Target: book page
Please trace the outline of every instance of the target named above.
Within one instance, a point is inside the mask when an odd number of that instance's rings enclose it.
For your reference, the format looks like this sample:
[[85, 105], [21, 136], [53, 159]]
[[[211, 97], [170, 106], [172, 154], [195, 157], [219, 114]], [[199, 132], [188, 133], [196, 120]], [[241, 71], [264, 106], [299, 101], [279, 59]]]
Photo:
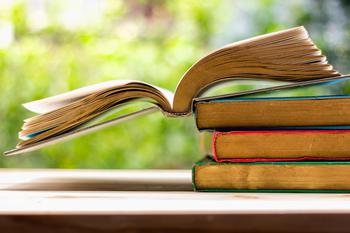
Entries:
[[193, 99], [200, 96], [203, 91], [220, 82], [230, 79], [248, 79], [271, 80], [290, 82], [299, 82], [339, 76], [341, 75], [328, 63], [326, 58], [312, 41], [304, 27], [295, 28], [268, 34], [234, 43], [217, 50], [202, 58], [189, 69], [182, 78], [175, 91], [173, 111], [175, 115], [185, 115], [191, 112]]
[[57, 109], [89, 95], [95, 92], [100, 91], [106, 88], [122, 86], [132, 82], [131, 80], [114, 80], [92, 85], [87, 86], [54, 96], [30, 102], [23, 104], [24, 107], [32, 112], [41, 114]]
[[163, 95], [165, 99], [169, 102], [169, 105], [172, 105], [173, 99], [173, 93], [165, 89], [145, 83], [140, 81], [130, 80], [113, 80], [100, 83], [87, 86], [74, 90], [54, 96], [39, 100], [30, 102], [23, 104], [25, 108], [35, 113], [41, 114], [49, 112], [65, 106], [76, 101], [88, 96], [88, 95], [112, 88], [119, 89], [126, 88], [128, 84], [134, 83], [144, 85], [146, 90], [147, 86], [155, 89]]

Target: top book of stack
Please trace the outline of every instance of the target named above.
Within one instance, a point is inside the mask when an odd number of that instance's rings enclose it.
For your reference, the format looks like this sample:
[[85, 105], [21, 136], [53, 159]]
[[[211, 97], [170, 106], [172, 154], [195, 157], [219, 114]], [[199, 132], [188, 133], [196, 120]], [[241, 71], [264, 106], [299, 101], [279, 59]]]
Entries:
[[196, 117], [197, 127], [202, 130], [207, 129], [253, 129], [266, 128], [274, 129], [285, 128], [291, 128], [295, 129], [305, 127], [323, 127], [346, 126], [350, 125], [350, 100], [349, 96], [336, 96], [291, 97], [281, 98], [282, 97], [260, 98], [242, 98], [228, 99], [209, 101], [203, 101], [195, 103]]

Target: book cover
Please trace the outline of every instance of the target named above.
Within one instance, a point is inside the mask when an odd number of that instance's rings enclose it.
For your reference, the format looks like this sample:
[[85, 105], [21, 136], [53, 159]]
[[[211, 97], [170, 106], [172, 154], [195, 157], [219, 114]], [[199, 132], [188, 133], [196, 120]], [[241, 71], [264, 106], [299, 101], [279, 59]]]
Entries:
[[197, 127], [199, 130], [214, 129], [228, 129], [232, 128], [236, 129], [255, 128], [312, 127], [350, 125], [350, 95], [336, 95], [334, 96], [311, 96], [293, 97], [243, 98], [233, 98], [218, 100], [196, 102], [194, 108]]
[[278, 129], [262, 130], [236, 130], [224, 132], [217, 131], [213, 132], [201, 132], [200, 139], [201, 149], [204, 154], [212, 155], [215, 161], [220, 162], [248, 162], [281, 161], [299, 161], [314, 160], [335, 161], [350, 160], [350, 129], [340, 129], [331, 127], [327, 129], [296, 129], [282, 130]]
[[192, 172], [193, 186], [196, 191], [225, 192], [346, 192], [350, 192], [350, 161], [335, 161], [331, 162], [327, 161], [289, 162], [266, 162], [244, 163], [231, 163], [227, 162], [221, 163], [217, 163], [211, 157], [207, 157], [193, 165]]

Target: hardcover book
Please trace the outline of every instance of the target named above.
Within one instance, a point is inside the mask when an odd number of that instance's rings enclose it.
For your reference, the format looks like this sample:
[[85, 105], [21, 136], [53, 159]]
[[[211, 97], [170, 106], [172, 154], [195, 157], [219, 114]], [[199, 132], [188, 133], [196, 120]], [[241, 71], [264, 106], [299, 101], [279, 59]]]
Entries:
[[346, 161], [322, 162], [318, 161], [312, 162], [267, 162], [245, 163], [218, 163], [208, 157], [193, 166], [193, 185], [196, 191], [225, 191], [268, 192], [350, 192], [350, 162]]
[[316, 130], [304, 129], [292, 129], [290, 130], [254, 130], [250, 131], [206, 132], [201, 133], [201, 146], [204, 153], [212, 156], [216, 162], [248, 162], [271, 161], [289, 161], [318, 160], [335, 160], [339, 161], [344, 160], [350, 160], [350, 129], [320, 129]]
[[[70, 92], [24, 104], [24, 107], [38, 115], [25, 120], [22, 129], [19, 134], [21, 140], [16, 149], [6, 153], [13, 154], [33, 150], [82, 133], [81, 128], [89, 122], [110, 111], [136, 100], [154, 103], [155, 107], [139, 111], [127, 116], [117, 121], [161, 109], [166, 116], [186, 116], [192, 113], [193, 102], [200, 100], [200, 96], [211, 87], [224, 81], [239, 79], [272, 80], [291, 82], [295, 83], [280, 86], [230, 95], [235, 96], [278, 89], [284, 89], [301, 85], [306, 85], [338, 79], [342, 76], [327, 62], [326, 58], [314, 44], [303, 26], [255, 37], [227, 45], [207, 55], [194, 64], [182, 77], [174, 93], [164, 89], [144, 82], [132, 80], [115, 80], [81, 88]], [[90, 132], [93, 128], [88, 128], [86, 132]], [[308, 103], [303, 107], [309, 107]]]
[[323, 96], [301, 97], [282, 97], [260, 98], [233, 98], [218, 100], [195, 102], [195, 109], [196, 123], [199, 130], [208, 129], [243, 128], [254, 128], [291, 127], [295, 126], [299, 127], [318, 126], [333, 126], [350, 125], [350, 96], [346, 95], [341, 95], [337, 96]]

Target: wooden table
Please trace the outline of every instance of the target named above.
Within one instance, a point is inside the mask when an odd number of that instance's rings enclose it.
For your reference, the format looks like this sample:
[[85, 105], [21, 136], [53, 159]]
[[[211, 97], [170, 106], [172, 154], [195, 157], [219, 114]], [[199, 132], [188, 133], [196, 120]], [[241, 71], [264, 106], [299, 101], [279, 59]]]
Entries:
[[350, 194], [303, 194], [251, 193], [200, 193], [191, 191], [191, 173], [187, 170], [162, 170], [134, 171], [120, 170], [114, 171], [98, 170], [0, 170], [0, 232], [105, 232], [114, 232], [118, 230], [126, 232], [273, 232], [350, 232]]

